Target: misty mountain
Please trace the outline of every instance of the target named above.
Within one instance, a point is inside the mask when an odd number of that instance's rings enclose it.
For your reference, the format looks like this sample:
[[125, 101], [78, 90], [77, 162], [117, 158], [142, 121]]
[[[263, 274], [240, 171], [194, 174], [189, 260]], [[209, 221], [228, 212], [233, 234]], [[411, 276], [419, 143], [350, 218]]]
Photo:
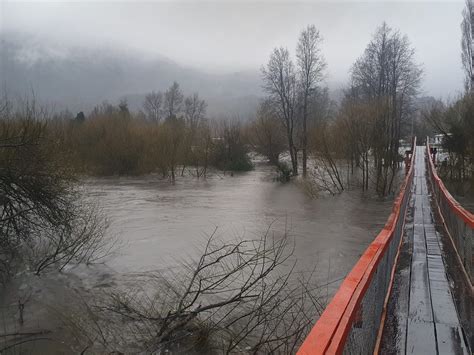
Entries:
[[24, 95], [33, 91], [39, 100], [54, 105], [56, 109], [69, 109], [74, 112], [81, 111], [88, 111], [97, 104], [105, 100], [115, 102], [126, 97], [132, 110], [138, 110], [147, 92], [165, 90], [176, 80], [186, 95], [197, 91], [208, 103], [208, 113], [211, 118], [221, 116], [246, 118], [255, 112], [259, 99], [262, 95], [259, 70], [252, 72], [240, 72], [225, 74], [213, 74], [180, 65], [165, 57], [156, 56], [152, 58], [148, 55], [122, 49], [102, 47], [91, 48], [71, 47], [51, 43], [17, 33], [2, 33], [0, 37], [0, 83], [11, 96]]

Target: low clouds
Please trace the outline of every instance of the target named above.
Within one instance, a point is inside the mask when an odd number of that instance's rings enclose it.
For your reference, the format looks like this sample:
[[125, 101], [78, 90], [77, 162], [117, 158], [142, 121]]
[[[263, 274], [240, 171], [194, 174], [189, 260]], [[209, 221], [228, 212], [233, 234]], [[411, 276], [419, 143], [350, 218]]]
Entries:
[[186, 1], [142, 2], [65, 2], [2, 2], [0, 19], [2, 31], [17, 31], [68, 46], [111, 47], [134, 52], [144, 57], [165, 56], [181, 65], [194, 67], [210, 72], [258, 71], [261, 65], [265, 63], [272, 48], [281, 45], [293, 50], [299, 32], [306, 24], [313, 23], [319, 28], [324, 38], [324, 51], [328, 64], [328, 83], [334, 87], [342, 86], [348, 78], [348, 72], [355, 59], [360, 56], [376, 27], [383, 21], [407, 34], [417, 51], [417, 60], [425, 66], [424, 94], [438, 96], [453, 95], [462, 89], [462, 74], [460, 60], [460, 24], [463, 1], [435, 2], [422, 1], [376, 2], [301, 2], [297, 3], [283, 2], [216, 1], [210, 2]]

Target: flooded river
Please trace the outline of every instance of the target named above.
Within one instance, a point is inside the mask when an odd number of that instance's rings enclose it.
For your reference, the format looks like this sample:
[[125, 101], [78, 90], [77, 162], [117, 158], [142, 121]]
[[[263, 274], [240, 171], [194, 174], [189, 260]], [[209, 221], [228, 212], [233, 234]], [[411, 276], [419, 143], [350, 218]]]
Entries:
[[[89, 195], [98, 200], [110, 222], [109, 232], [125, 243], [118, 256], [107, 263], [119, 273], [135, 272], [176, 266], [179, 262], [196, 256], [209, 235], [217, 228], [217, 235], [224, 239], [234, 239], [239, 237], [254, 238], [265, 232], [270, 225], [272, 230], [279, 233], [288, 230], [296, 245], [295, 255], [300, 269], [317, 267], [320, 278], [326, 281], [338, 280], [348, 272], [385, 223], [391, 209], [392, 202], [365, 197], [358, 191], [345, 192], [337, 196], [324, 196], [316, 199], [308, 197], [298, 185], [292, 183], [284, 184], [273, 181], [274, 173], [271, 167], [259, 163], [254, 171], [232, 175], [214, 175], [204, 180], [192, 178], [180, 178], [173, 184], [157, 177], [92, 179], [86, 181], [85, 188]], [[331, 290], [337, 286], [339, 282], [333, 282]]]
[[[34, 332], [40, 329], [52, 329], [51, 339], [26, 343], [16, 353], [49, 353], [68, 354], [72, 351], [64, 340], [70, 338], [63, 326], [64, 318], [56, 315], [82, 314], [84, 301], [79, 295], [93, 297], [89, 290], [107, 291], [136, 280], [136, 272], [177, 267], [181, 261], [197, 257], [208, 237], [217, 229], [216, 235], [221, 239], [257, 238], [269, 228], [278, 235], [286, 230], [295, 242], [295, 253], [299, 270], [312, 270], [316, 267], [316, 282], [320, 285], [330, 284], [321, 295], [330, 298], [344, 277], [384, 225], [392, 206], [391, 198], [385, 201], [363, 196], [359, 190], [345, 192], [336, 196], [322, 196], [316, 199], [308, 197], [297, 183], [282, 184], [273, 180], [275, 174], [272, 168], [264, 164], [257, 164], [255, 170], [245, 173], [224, 176], [215, 174], [205, 180], [187, 177], [179, 178], [174, 184], [158, 177], [87, 179], [83, 185], [85, 194], [98, 202], [108, 219], [110, 226], [106, 232], [122, 241], [123, 246], [115, 257], [107, 261], [107, 265], [73, 266], [68, 272], [45, 274], [40, 278], [28, 273], [18, 275], [0, 295], [0, 320], [11, 335], [17, 332]], [[21, 299], [28, 299], [25, 311], [25, 324], [19, 319], [18, 304]]]

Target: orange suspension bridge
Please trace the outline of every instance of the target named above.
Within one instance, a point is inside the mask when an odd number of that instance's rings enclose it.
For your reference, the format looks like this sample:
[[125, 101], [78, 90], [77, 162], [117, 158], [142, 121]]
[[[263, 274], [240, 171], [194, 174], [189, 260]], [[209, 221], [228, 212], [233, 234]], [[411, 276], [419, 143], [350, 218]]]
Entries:
[[432, 151], [428, 143], [424, 146], [416, 146], [415, 139], [409, 162], [409, 168], [386, 225], [367, 249], [347, 276], [298, 351], [298, 355], [334, 354], [470, 354], [473, 340], [473, 282], [474, 278], [473, 257], [474, 215], [463, 208], [449, 193], [436, 173]]

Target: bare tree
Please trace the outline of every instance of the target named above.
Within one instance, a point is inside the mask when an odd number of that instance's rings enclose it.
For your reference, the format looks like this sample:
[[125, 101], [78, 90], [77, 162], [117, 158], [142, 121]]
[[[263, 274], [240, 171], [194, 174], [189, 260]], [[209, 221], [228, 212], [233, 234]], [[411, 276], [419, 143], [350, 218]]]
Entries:
[[107, 101], [104, 101], [100, 104], [95, 106], [92, 110], [90, 114], [90, 117], [109, 116], [114, 114], [120, 111], [121, 110], [117, 107], [111, 104]]
[[340, 163], [343, 157], [343, 137], [340, 128], [335, 124], [330, 126], [328, 123], [321, 123], [313, 131], [313, 136], [311, 142], [311, 146], [315, 159], [316, 165], [312, 173], [312, 177], [315, 182], [319, 190], [324, 190], [333, 194], [344, 190], [344, 186], [343, 175], [341, 174]]
[[252, 169], [253, 167], [252, 163], [248, 156], [248, 148], [247, 148], [241, 122], [236, 119], [219, 121], [215, 127], [218, 138], [213, 145], [213, 165], [224, 171], [247, 171]]
[[192, 155], [192, 151], [195, 144], [196, 136], [198, 129], [205, 117], [207, 106], [206, 100], [200, 99], [198, 92], [193, 94], [193, 95], [186, 98], [184, 102], [184, 117], [186, 125], [186, 138], [184, 143], [183, 152], [183, 164], [181, 174], [183, 177], [187, 162]]
[[308, 115], [308, 130], [320, 124], [330, 120], [334, 117], [338, 110], [337, 103], [333, 100], [330, 97], [328, 86], [323, 88], [319, 88], [311, 91], [311, 95], [309, 99]]
[[194, 141], [195, 145], [192, 150], [194, 166], [195, 170], [195, 176], [199, 178], [202, 177], [206, 177], [210, 161], [211, 151], [213, 146], [211, 130], [208, 120], [202, 120], [200, 124], [197, 129]]
[[352, 69], [352, 77], [353, 93], [363, 100], [374, 100], [380, 103], [377, 107], [380, 109], [374, 127], [375, 132], [373, 149], [376, 174], [376, 190], [381, 195], [385, 195], [391, 191], [399, 159], [399, 143], [403, 126], [413, 112], [413, 100], [417, 95], [423, 70], [414, 61], [415, 50], [410, 46], [408, 38], [390, 28], [385, 22], [377, 30], [362, 56], [357, 60]]
[[3, 90], [2, 94], [0, 96], [0, 117], [2, 117], [2, 119], [10, 118], [12, 111], [12, 103], [10, 99], [6, 90]]
[[297, 46], [297, 55], [298, 71], [301, 89], [302, 101], [302, 160], [303, 176], [307, 176], [307, 151], [308, 139], [307, 126], [309, 103], [309, 99], [312, 92], [317, 89], [318, 84], [322, 81], [324, 71], [326, 67], [326, 63], [321, 52], [320, 46], [322, 41], [320, 34], [314, 25], [310, 25], [301, 32]]
[[[43, 144], [46, 131], [46, 124], [31, 119], [24, 120], [2, 120], [0, 130], [0, 187], [0, 234], [2, 235], [0, 253], [0, 274], [4, 277], [8, 275], [15, 259], [19, 260], [23, 258], [22, 251], [24, 240], [29, 240], [36, 225], [59, 225], [63, 219], [63, 211], [68, 202], [66, 198], [68, 181], [70, 181], [70, 176], [66, 174], [64, 167], [59, 166], [57, 159], [48, 159], [47, 155], [53, 147], [48, 147]], [[36, 115], [33, 108], [23, 108], [30, 115]]]
[[465, 7], [462, 14], [463, 18], [461, 24], [462, 37], [461, 42], [462, 56], [461, 54], [463, 68], [465, 73], [465, 88], [466, 92], [470, 92], [473, 88], [474, 74], [473, 69], [473, 34], [474, 26], [473, 28], [474, 14], [474, 4], [473, 0], [465, 0]]
[[249, 141], [255, 151], [269, 159], [270, 163], [278, 167], [279, 165], [279, 156], [285, 149], [285, 134], [282, 126], [273, 110], [272, 104], [267, 101], [263, 101], [260, 105], [255, 120], [248, 126], [248, 133]]
[[127, 120], [131, 117], [130, 111], [128, 106], [128, 102], [126, 98], [124, 98], [120, 100], [118, 105], [119, 111], [121, 117]]
[[268, 100], [274, 105], [277, 116], [283, 125], [286, 131], [287, 143], [292, 165], [293, 175], [298, 175], [298, 151], [295, 142], [297, 91], [297, 81], [295, 69], [288, 50], [281, 47], [274, 49], [266, 66], [262, 70], [264, 85], [263, 87], [269, 96]]
[[161, 118], [163, 99], [163, 94], [160, 92], [154, 92], [154, 91], [146, 95], [143, 105], [146, 115], [147, 119], [153, 122], [160, 122]]
[[201, 100], [198, 93], [194, 93], [193, 95], [186, 98], [184, 102], [184, 114], [186, 122], [191, 129], [196, 129], [199, 123], [205, 116], [207, 107], [207, 103], [202, 98]]
[[[313, 272], [301, 273], [295, 271], [295, 261], [292, 257], [293, 248], [288, 236], [273, 235], [269, 230], [259, 239], [253, 239], [222, 242], [211, 235], [203, 251], [196, 260], [185, 263], [180, 271], [168, 271], [145, 275], [137, 275], [140, 279], [136, 286], [124, 292], [116, 291], [109, 298], [93, 306], [94, 320], [89, 327], [82, 327], [81, 334], [90, 334], [87, 339], [94, 339], [109, 351], [141, 352], [152, 353], [178, 349], [182, 352], [225, 353], [294, 353], [311, 328], [315, 316], [323, 310], [323, 303], [318, 287], [312, 282]], [[137, 344], [138, 348], [130, 349], [130, 344]]]
[[163, 106], [165, 114], [167, 119], [171, 119], [176, 118], [181, 112], [183, 108], [183, 103], [184, 97], [177, 82], [174, 82], [166, 92], [165, 91]]
[[105, 224], [96, 210], [88, 210], [85, 204], [80, 204], [79, 196], [73, 186], [77, 183], [69, 168], [61, 146], [61, 136], [50, 140], [49, 122], [38, 119], [43, 117], [44, 111], [31, 104], [14, 114], [15, 119], [0, 119], [0, 236], [0, 278], [6, 279], [10, 273], [30, 262], [37, 273], [52, 265], [60, 269], [72, 262], [91, 262], [97, 255], [97, 251], [107, 249], [104, 237]]
[[370, 154], [373, 145], [375, 130], [372, 128], [376, 125], [377, 116], [380, 110], [378, 108], [379, 102], [372, 100], [366, 101], [358, 100], [352, 96], [349, 89], [343, 101], [341, 109], [336, 122], [340, 124], [339, 129], [342, 135], [346, 152], [346, 158], [349, 158], [351, 166], [351, 172], [354, 172], [354, 165], [360, 169], [362, 173], [362, 190], [369, 190], [370, 162]]
[[82, 263], [87, 264], [99, 262], [111, 256], [115, 250], [118, 242], [112, 237], [106, 237], [105, 231], [107, 227], [106, 221], [98, 207], [80, 199], [71, 205], [70, 209], [64, 213], [64, 219], [61, 223], [54, 225], [45, 225], [35, 232], [31, 232], [31, 237], [25, 240], [25, 246], [24, 251], [27, 255], [32, 269], [37, 276], [48, 269], [53, 267], [58, 270], [61, 271], [71, 263], [78, 264]]

